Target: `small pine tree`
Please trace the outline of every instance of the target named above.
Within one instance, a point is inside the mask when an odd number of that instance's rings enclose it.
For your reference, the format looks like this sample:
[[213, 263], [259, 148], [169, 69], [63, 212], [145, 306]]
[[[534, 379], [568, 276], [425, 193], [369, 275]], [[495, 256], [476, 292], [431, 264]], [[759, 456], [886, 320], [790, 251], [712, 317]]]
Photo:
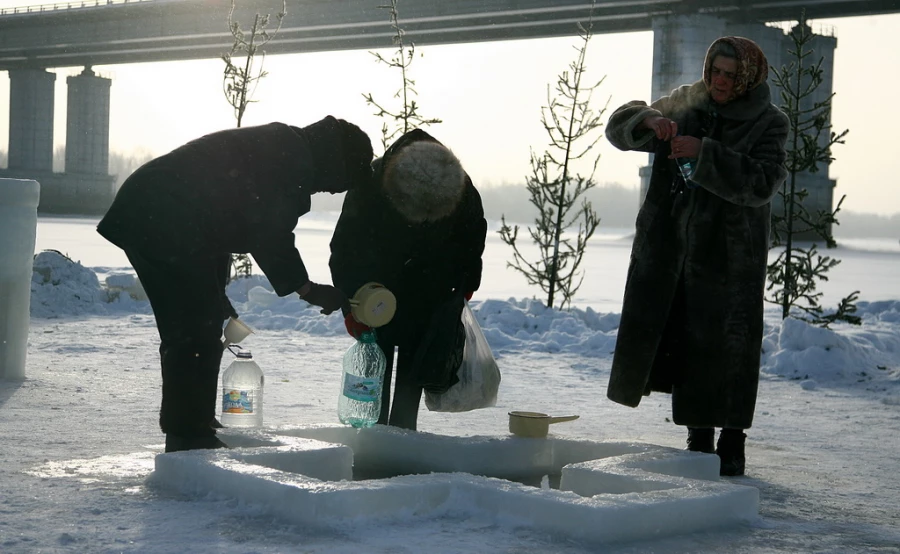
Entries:
[[828, 281], [827, 272], [840, 263], [837, 259], [819, 254], [815, 242], [807, 247], [795, 242], [798, 235], [813, 234], [821, 238], [829, 248], [836, 245], [830, 230], [831, 224], [839, 224], [836, 218], [845, 197], [841, 198], [833, 211], [819, 211], [812, 215], [803, 203], [809, 192], [798, 185], [798, 176], [805, 172], [816, 173], [821, 163], [828, 166], [833, 160], [831, 148], [836, 144], [843, 144], [847, 129], [837, 134], [831, 130], [830, 119], [832, 94], [823, 100], [815, 101], [812, 97], [823, 81], [822, 58], [816, 63], [809, 63], [807, 59], [814, 52], [807, 46], [814, 37], [806, 21], [803, 15], [789, 34], [794, 46], [788, 51], [793, 60], [774, 74], [774, 80], [780, 91], [782, 109], [789, 118], [790, 131], [785, 165], [789, 175], [779, 193], [785, 212], [773, 214], [773, 247], [785, 247], [775, 260], [767, 266], [768, 283], [766, 300], [781, 306], [783, 319], [793, 312], [802, 314], [801, 319], [826, 327], [837, 320], [860, 324], [860, 317], [853, 315], [859, 290], [852, 293], [840, 301], [837, 310], [830, 314], [825, 314], [820, 302], [823, 293], [816, 291], [817, 281]]
[[[227, 21], [230, 33], [234, 37], [231, 51], [222, 55], [225, 66], [223, 81], [223, 91], [229, 103], [233, 108], [238, 128], [241, 125], [246, 108], [252, 102], [252, 98], [259, 81], [268, 74], [263, 68], [266, 54], [264, 48], [273, 39], [280, 29], [286, 14], [286, 0], [282, 0], [282, 11], [275, 16], [277, 25], [273, 31], [269, 31], [270, 14], [256, 14], [250, 30], [246, 32], [241, 28], [240, 23], [234, 20], [235, 0], [232, 1]], [[244, 57], [243, 63], [234, 64], [235, 58]], [[254, 67], [258, 57], [259, 68]]]
[[[222, 55], [225, 66], [223, 78], [223, 93], [234, 111], [237, 127], [240, 128], [247, 106], [253, 102], [252, 98], [259, 81], [268, 74], [263, 68], [265, 59], [265, 47], [275, 36], [281, 28], [286, 12], [286, 2], [282, 0], [282, 9], [275, 17], [277, 26], [269, 32], [270, 14], [256, 14], [251, 28], [245, 32], [234, 18], [235, 0], [232, 1], [227, 21], [233, 40], [231, 51]], [[229, 281], [242, 277], [249, 277], [252, 272], [252, 262], [248, 254], [232, 254], [232, 260]], [[234, 62], [243, 55], [243, 64]], [[258, 57], [259, 67], [254, 67]]]
[[398, 12], [398, 0], [390, 0], [390, 5], [379, 5], [379, 9], [387, 9], [390, 13], [391, 26], [394, 32], [393, 43], [397, 48], [390, 60], [375, 52], [370, 52], [375, 58], [378, 63], [384, 63], [390, 68], [400, 69], [401, 78], [401, 86], [393, 97], [402, 99], [402, 104], [397, 112], [392, 111], [374, 99], [372, 93], [364, 93], [363, 96], [367, 104], [376, 108], [375, 116], [383, 119], [382, 130], [382, 144], [385, 151], [397, 136], [419, 127], [440, 123], [443, 121], [435, 118], [426, 118], [420, 115], [418, 104], [414, 98], [417, 94], [414, 80], [410, 78], [410, 69], [415, 56], [415, 44], [411, 42], [404, 42], [404, 32], [399, 23]]
[[[519, 226], [509, 226], [502, 215], [501, 239], [513, 249], [513, 260], [506, 265], [522, 274], [530, 285], [538, 285], [547, 295], [547, 306], [553, 308], [557, 293], [561, 298], [559, 308], [566, 308], [583, 282], [584, 275], [578, 271], [589, 240], [599, 224], [600, 219], [589, 201], [581, 196], [596, 184], [593, 177], [599, 160], [599, 153], [594, 157], [590, 175], [584, 176], [573, 172], [572, 164], [590, 153], [602, 136], [598, 131], [602, 125], [601, 119], [609, 103], [595, 113], [591, 103], [594, 90], [602, 84], [605, 77], [591, 86], [584, 85], [586, 52], [592, 35], [592, 23], [577, 26], [582, 45], [576, 47], [577, 57], [558, 77], [554, 95], [548, 85], [548, 105], [542, 108], [541, 121], [550, 140], [550, 149], [539, 155], [532, 151], [530, 157], [532, 173], [526, 179], [531, 204], [539, 211], [534, 228], [528, 227], [530, 237], [539, 250], [539, 259], [529, 262], [517, 243]], [[566, 231], [577, 223], [577, 232], [572, 236]]]

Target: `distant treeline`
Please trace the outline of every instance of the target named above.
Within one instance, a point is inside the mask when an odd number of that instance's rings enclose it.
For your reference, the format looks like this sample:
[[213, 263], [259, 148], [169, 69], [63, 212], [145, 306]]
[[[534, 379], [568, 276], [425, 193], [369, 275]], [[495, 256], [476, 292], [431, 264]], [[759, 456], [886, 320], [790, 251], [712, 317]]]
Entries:
[[[585, 195], [601, 218], [601, 227], [629, 228], [633, 226], [639, 205], [639, 191], [635, 189], [613, 183], [593, 188]], [[504, 215], [508, 222], [527, 225], [533, 222], [535, 215], [534, 207], [528, 202], [528, 194], [524, 185], [479, 186], [483, 201], [486, 218], [498, 222]], [[840, 224], [833, 229], [837, 238], [900, 238], [900, 214], [886, 216], [842, 210], [838, 215]], [[110, 153], [110, 175], [117, 175], [117, 186], [138, 167], [152, 158], [149, 153], [141, 152], [126, 154], [114, 151]], [[340, 211], [344, 194], [336, 195], [316, 195], [313, 200], [313, 209], [325, 211]], [[54, 150], [54, 171], [61, 171], [64, 166], [65, 148], [60, 146]], [[0, 149], [0, 168], [7, 168], [7, 152]]]
[[[592, 188], [584, 194], [583, 198], [590, 202], [600, 217], [600, 227], [629, 228], [633, 226], [639, 206], [639, 190], [613, 183]], [[524, 184], [480, 187], [486, 218], [490, 220], [500, 220], [501, 216], [505, 216], [507, 222], [528, 225], [533, 223], [537, 214], [535, 207], [529, 201], [529, 196]]]
[[[127, 154], [117, 151], [110, 151], [109, 156], [109, 174], [116, 177], [116, 189], [118, 189], [124, 181], [132, 172], [145, 163], [149, 161], [154, 157], [148, 152], [142, 150], [138, 150]], [[60, 145], [54, 149], [53, 162], [53, 172], [63, 172], [65, 165], [65, 147]]]
[[[629, 228], [633, 227], [639, 205], [639, 191], [614, 183], [596, 187], [587, 192], [586, 196], [601, 217], [600, 228]], [[528, 202], [528, 193], [523, 185], [479, 186], [479, 191], [482, 197], [486, 218], [493, 221], [499, 221], [501, 216], [505, 216], [508, 222], [528, 225], [533, 223], [535, 216], [535, 208]], [[900, 239], [900, 214], [885, 216], [841, 210], [838, 215], [839, 225], [834, 227], [834, 233], [837, 238], [877, 238], [884, 237]], [[313, 199], [313, 209], [324, 211], [339, 211], [343, 200], [343, 194], [339, 195], [316, 195]]]
[[143, 151], [139, 151], [128, 154], [116, 151], [111, 151], [109, 158], [109, 169], [110, 175], [116, 175], [116, 189], [118, 189], [127, 177], [135, 170], [142, 165], [154, 158], [149, 152]]
[[[524, 185], [504, 185], [500, 186], [479, 186], [486, 218], [493, 221], [499, 221], [503, 215], [508, 222], [528, 225], [533, 223], [536, 215], [535, 208], [529, 201], [529, 195]], [[601, 219], [600, 226], [624, 228], [632, 227], [638, 210], [639, 194], [637, 189], [630, 189], [617, 184], [611, 184], [600, 187], [596, 187], [587, 192], [585, 198], [591, 202]], [[316, 195], [313, 199], [313, 209], [327, 211], [339, 211], [343, 200], [343, 195]]]
[[[109, 155], [109, 174], [117, 177], [116, 182], [116, 188], [120, 187], [123, 181], [136, 169], [154, 157], [148, 152], [139, 150], [128, 154], [116, 151], [111, 151]], [[65, 165], [65, 146], [57, 146], [54, 150], [52, 164], [52, 168], [54, 172], [63, 172]], [[0, 149], [0, 168], [8, 168], [8, 158], [7, 151]]]
[[838, 240], [842, 237], [849, 238], [878, 238], [885, 237], [900, 240], [900, 214], [895, 214], [888, 216], [884, 216], [873, 214], [852, 212], [842, 210], [836, 215], [840, 225], [833, 227], [833, 233]]

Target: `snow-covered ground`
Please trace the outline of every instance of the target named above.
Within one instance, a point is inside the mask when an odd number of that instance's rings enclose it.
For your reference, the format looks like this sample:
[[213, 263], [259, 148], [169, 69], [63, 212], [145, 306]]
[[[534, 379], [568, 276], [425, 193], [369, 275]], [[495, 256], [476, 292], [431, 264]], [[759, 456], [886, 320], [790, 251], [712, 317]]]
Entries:
[[[767, 312], [767, 331], [755, 425], [748, 433], [748, 476], [729, 481], [760, 489], [760, 518], [746, 526], [661, 539], [599, 546], [551, 535], [449, 506], [442, 517], [417, 517], [389, 524], [361, 519], [343, 529], [292, 524], [275, 516], [266, 504], [249, 504], [222, 497], [177, 494], [148, 481], [163, 440], [156, 424], [160, 385], [154, 322], [148, 304], [123, 297], [109, 304], [100, 285], [109, 276], [131, 271], [121, 252], [94, 233], [95, 218], [40, 218], [36, 250], [56, 249], [90, 269], [57, 265], [50, 255], [41, 258], [48, 266], [33, 285], [31, 326], [25, 382], [0, 382], [0, 552], [207, 552], [211, 553], [276, 552], [535, 552], [585, 553], [590, 552], [900, 552], [897, 500], [900, 490], [900, 247], [895, 240], [856, 240], [828, 253], [843, 260], [823, 287], [827, 307], [852, 290], [860, 290], [862, 326], [821, 330], [793, 320], [782, 324], [774, 307]], [[552, 311], [530, 298], [537, 293], [505, 266], [510, 254], [494, 232], [488, 236], [483, 284], [472, 305], [498, 360], [503, 377], [497, 407], [462, 414], [420, 413], [420, 431], [455, 436], [506, 436], [509, 410], [533, 410], [558, 415], [579, 414], [580, 419], [551, 427], [557, 437], [633, 441], [682, 448], [685, 432], [669, 422], [669, 397], [654, 394], [633, 410], [609, 402], [605, 395], [630, 245], [626, 231], [609, 230], [595, 239], [585, 260], [586, 280], [571, 312]], [[233, 285], [228, 291], [241, 315], [257, 332], [245, 341], [266, 374], [266, 427], [335, 423], [342, 354], [351, 344], [337, 315], [324, 317], [295, 297], [279, 299], [266, 292], [265, 279], [255, 278]], [[327, 250], [334, 214], [311, 214], [301, 219], [297, 242], [314, 279], [327, 281]], [[47, 271], [62, 278], [44, 282]]]

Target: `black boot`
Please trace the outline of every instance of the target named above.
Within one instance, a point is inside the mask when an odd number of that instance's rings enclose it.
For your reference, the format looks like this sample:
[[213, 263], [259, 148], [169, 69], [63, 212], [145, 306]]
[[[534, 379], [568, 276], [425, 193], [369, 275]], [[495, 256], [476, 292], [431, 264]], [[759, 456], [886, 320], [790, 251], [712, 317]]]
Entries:
[[746, 434], [741, 429], [722, 429], [717, 445], [716, 454], [720, 457], [721, 463], [720, 476], [743, 476], [745, 473], [745, 442]]
[[166, 435], [165, 452], [167, 453], [187, 450], [208, 449], [227, 448], [227, 445], [215, 436], [209, 436], [189, 437], [174, 435], [170, 433]]
[[213, 341], [161, 345], [162, 385], [162, 402], [160, 412], [160, 427], [167, 437], [167, 452], [199, 448], [214, 448], [222, 446], [222, 442], [215, 438], [216, 430], [212, 425], [215, 421], [218, 371], [222, 355], [221, 343]]
[[691, 451], [707, 453], [711, 454], [715, 452], [714, 441], [714, 428], [694, 428], [688, 427], [687, 450]]

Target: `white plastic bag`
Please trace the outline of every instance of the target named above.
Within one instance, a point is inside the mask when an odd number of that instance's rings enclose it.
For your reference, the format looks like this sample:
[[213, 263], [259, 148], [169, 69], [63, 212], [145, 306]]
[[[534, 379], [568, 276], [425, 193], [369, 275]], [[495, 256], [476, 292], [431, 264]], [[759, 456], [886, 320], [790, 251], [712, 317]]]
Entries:
[[462, 313], [462, 319], [466, 332], [463, 361], [457, 373], [459, 381], [443, 394], [433, 394], [425, 391], [425, 403], [428, 410], [440, 412], [463, 412], [492, 406], [496, 404], [498, 391], [501, 378], [499, 369], [484, 335], [467, 302]]

